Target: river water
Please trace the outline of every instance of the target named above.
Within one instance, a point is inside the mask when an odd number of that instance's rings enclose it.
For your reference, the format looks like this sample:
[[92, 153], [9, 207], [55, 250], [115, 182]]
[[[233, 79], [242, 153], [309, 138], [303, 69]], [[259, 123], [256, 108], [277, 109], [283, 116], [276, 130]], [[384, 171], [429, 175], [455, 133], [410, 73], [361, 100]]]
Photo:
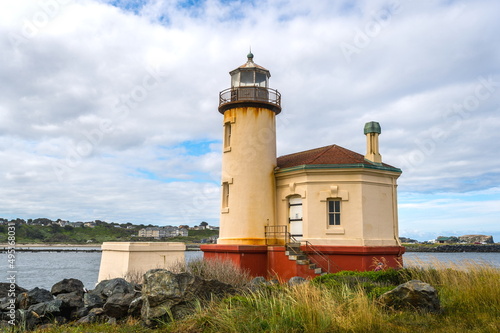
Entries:
[[[27, 289], [38, 287], [50, 290], [54, 284], [66, 278], [76, 278], [82, 281], [87, 289], [93, 289], [97, 282], [101, 256], [101, 252], [17, 252], [15, 266], [13, 270], [9, 268], [7, 254], [0, 252], [0, 266], [3, 273], [1, 282], [7, 282], [11, 271], [15, 271], [16, 283], [20, 286]], [[424, 253], [410, 252], [403, 255], [405, 266], [441, 266], [461, 267], [471, 263], [491, 265], [500, 268], [500, 253]], [[202, 257], [202, 251], [186, 251], [186, 261]]]

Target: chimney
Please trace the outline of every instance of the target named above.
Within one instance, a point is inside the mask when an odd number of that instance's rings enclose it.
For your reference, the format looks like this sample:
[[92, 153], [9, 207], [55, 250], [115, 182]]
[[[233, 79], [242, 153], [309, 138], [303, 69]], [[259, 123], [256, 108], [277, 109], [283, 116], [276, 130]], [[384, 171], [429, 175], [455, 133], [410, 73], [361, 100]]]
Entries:
[[367, 151], [365, 157], [365, 159], [373, 163], [377, 163], [378, 164], [382, 163], [382, 158], [379, 152], [379, 148], [378, 137], [381, 132], [381, 128], [379, 122], [372, 121], [365, 124], [364, 129], [364, 133], [367, 139]]

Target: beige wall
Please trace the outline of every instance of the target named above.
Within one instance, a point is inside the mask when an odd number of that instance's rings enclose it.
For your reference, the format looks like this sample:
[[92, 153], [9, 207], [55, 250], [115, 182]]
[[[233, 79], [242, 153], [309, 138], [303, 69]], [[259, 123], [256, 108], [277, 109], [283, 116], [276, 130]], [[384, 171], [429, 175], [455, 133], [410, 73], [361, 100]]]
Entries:
[[185, 263], [185, 253], [186, 247], [184, 243], [178, 242], [106, 242], [101, 246], [102, 252], [98, 281], [120, 277], [125, 277], [127, 273], [138, 274], [144, 274], [148, 269], [161, 268], [165, 268], [177, 262]]
[[[316, 169], [289, 171], [279, 170], [276, 175], [277, 187], [277, 224], [281, 225], [288, 224], [288, 197], [292, 195], [300, 195], [303, 200], [303, 240], [307, 240], [316, 245], [388, 246], [398, 245], [396, 180], [400, 173], [382, 170], [354, 168], [350, 169]], [[338, 198], [341, 202], [341, 226], [329, 226], [327, 218], [327, 198]]]
[[224, 148], [222, 163], [222, 182], [229, 183], [229, 198], [227, 207], [221, 207], [219, 244], [261, 245], [265, 243], [265, 225], [275, 223], [275, 184], [274, 169], [276, 165], [276, 146], [275, 113], [269, 109], [253, 107], [238, 107], [225, 111], [223, 124], [231, 124], [231, 133], [230, 146]]

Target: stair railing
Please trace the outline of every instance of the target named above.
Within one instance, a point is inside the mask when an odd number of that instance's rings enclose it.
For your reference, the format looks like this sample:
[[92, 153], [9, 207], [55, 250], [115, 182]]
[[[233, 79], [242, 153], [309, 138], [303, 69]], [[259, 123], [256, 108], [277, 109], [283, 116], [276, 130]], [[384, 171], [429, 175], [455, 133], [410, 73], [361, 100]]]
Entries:
[[323, 270], [327, 273], [331, 273], [331, 265], [335, 265], [338, 269], [339, 267], [320, 251], [316, 248], [308, 241], [306, 240], [307, 241], [302, 241], [305, 243], [306, 247], [306, 254], [310, 252], [314, 253], [315, 256], [308, 256], [311, 260]]

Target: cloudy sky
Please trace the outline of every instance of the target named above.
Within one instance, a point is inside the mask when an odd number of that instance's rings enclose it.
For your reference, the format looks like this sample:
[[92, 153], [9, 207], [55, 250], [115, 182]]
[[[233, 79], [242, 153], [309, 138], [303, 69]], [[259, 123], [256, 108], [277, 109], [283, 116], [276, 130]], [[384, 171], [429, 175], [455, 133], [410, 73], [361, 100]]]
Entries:
[[0, 2], [0, 217], [67, 219], [71, 221], [100, 220], [165, 225], [218, 223], [221, 158], [222, 117], [218, 111], [218, 92], [231, 86], [228, 72], [245, 62], [250, 45], [256, 62], [272, 71], [270, 86], [282, 92], [283, 112], [277, 117], [278, 155], [334, 144], [365, 154], [364, 122], [375, 120], [381, 123], [380, 147], [384, 162], [404, 169], [399, 181], [400, 235], [426, 241], [439, 235], [491, 234], [500, 242], [500, 19], [500, 2], [493, 0], [461, 1], [372, 0], [368, 1], [296, 0], [239, 1], [225, 0], [21, 0]]

